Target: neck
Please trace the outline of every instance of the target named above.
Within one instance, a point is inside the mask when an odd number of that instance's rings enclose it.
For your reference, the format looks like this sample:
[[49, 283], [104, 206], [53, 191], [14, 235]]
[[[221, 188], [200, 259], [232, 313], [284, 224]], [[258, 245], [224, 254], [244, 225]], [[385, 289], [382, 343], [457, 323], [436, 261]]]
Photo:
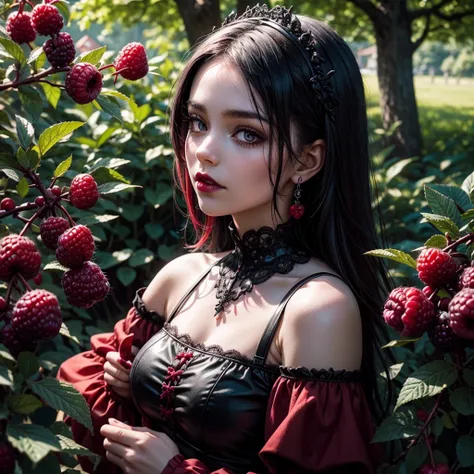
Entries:
[[[264, 206], [246, 211], [245, 212], [232, 215], [233, 223], [234, 221], [235, 228], [240, 236], [244, 235], [244, 233], [250, 230], [257, 230], [264, 226], [274, 229], [280, 224], [289, 220], [289, 211], [285, 210], [290, 206], [284, 206], [285, 212], [281, 212], [281, 216], [273, 216], [270, 206], [270, 203], [266, 203]], [[265, 210], [261, 208], [265, 206]]]

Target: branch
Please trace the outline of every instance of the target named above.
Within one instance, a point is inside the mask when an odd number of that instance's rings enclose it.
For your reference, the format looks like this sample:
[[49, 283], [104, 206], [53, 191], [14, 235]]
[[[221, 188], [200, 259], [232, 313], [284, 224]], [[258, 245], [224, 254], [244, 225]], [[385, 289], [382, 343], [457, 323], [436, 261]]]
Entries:
[[423, 42], [427, 37], [430, 31], [430, 27], [431, 17], [429, 14], [426, 18], [426, 23], [423, 31], [417, 40], [413, 41], [412, 44], [412, 52], [416, 51], [416, 50]]
[[437, 11], [438, 11], [446, 5], [450, 3], [452, 1], [450, 0], [441, 0], [438, 4], [431, 6], [433, 7], [416, 9], [409, 12], [409, 16], [411, 21], [412, 21], [423, 16], [428, 16], [435, 13]]
[[68, 66], [64, 66], [66, 67], [58, 68], [50, 67], [50, 68], [35, 75], [30, 76], [23, 80], [16, 79], [15, 81], [6, 83], [0, 85], [0, 91], [6, 90], [10, 88], [17, 88], [22, 85], [25, 85], [37, 82], [42, 79], [46, 77], [55, 73], [69, 71], [71, 68]]
[[379, 21], [384, 15], [383, 11], [378, 7], [370, 0], [349, 0], [354, 4], [365, 12], [373, 22]]

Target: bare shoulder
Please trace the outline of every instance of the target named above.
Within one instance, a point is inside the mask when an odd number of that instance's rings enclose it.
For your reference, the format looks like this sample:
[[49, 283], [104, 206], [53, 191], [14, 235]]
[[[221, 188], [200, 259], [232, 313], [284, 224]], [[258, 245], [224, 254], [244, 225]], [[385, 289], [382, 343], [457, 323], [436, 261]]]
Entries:
[[300, 366], [319, 369], [337, 369], [356, 370], [360, 368], [362, 352], [362, 337], [361, 316], [356, 298], [348, 285], [336, 277], [325, 275], [310, 281], [301, 287], [291, 298], [285, 311], [280, 332], [281, 349], [284, 365], [296, 367]]

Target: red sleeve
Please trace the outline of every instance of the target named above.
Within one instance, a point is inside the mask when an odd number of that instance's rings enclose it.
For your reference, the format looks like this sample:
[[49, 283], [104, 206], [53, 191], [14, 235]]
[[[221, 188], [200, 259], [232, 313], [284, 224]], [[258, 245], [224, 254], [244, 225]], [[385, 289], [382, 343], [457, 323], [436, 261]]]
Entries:
[[[135, 308], [131, 308], [125, 318], [118, 321], [115, 325], [112, 333], [97, 334], [91, 337], [91, 350], [83, 352], [72, 357], [61, 364], [56, 379], [70, 383], [84, 396], [91, 411], [94, 433], [92, 433], [80, 423], [66, 415], [64, 420], [71, 428], [75, 441], [96, 453], [104, 457], [95, 474], [114, 474], [119, 471], [117, 467], [105, 460], [105, 452], [103, 445], [103, 438], [100, 434], [100, 427], [112, 417], [136, 426], [144, 424], [142, 419], [131, 400], [124, 399], [115, 393], [103, 379], [104, 371], [105, 355], [111, 351], [119, 351], [123, 359], [131, 360], [131, 345], [142, 347], [160, 328], [160, 324], [140, 317]], [[80, 457], [81, 464], [86, 472], [92, 472], [92, 464], [88, 458]]]
[[[265, 444], [259, 453], [268, 473], [293, 474], [328, 473], [333, 474], [372, 474], [380, 451], [370, 444], [374, 431], [374, 426], [361, 383], [357, 381], [351, 381], [352, 375], [359, 372], [312, 371], [301, 369], [282, 369], [282, 376], [277, 379], [270, 396], [267, 413], [265, 432]], [[194, 458], [186, 460], [179, 454], [172, 459], [162, 474], [211, 474], [204, 464]], [[232, 474], [228, 469], [219, 469], [212, 474]], [[308, 377], [299, 377], [303, 371]]]

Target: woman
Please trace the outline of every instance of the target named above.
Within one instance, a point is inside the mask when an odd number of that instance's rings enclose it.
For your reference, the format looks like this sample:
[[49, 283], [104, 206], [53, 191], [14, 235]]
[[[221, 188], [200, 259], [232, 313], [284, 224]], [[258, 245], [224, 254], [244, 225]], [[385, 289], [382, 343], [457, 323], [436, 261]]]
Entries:
[[[318, 473], [372, 473], [377, 458], [370, 444], [374, 418], [382, 408], [376, 389], [376, 376], [381, 370], [380, 344], [383, 327], [380, 315], [385, 280], [384, 271], [378, 260], [365, 257], [364, 252], [377, 247], [371, 204], [366, 112], [362, 80], [355, 59], [345, 42], [327, 26], [309, 17], [296, 17], [288, 9], [256, 6], [238, 18], [234, 15], [196, 47], [178, 82], [171, 112], [171, 134], [176, 157], [176, 174], [195, 233], [194, 251], [166, 265], [147, 288], [139, 290], [128, 316], [116, 324], [114, 333], [93, 336], [91, 350], [64, 362], [57, 377], [73, 383], [83, 394], [91, 407], [95, 431], [94, 435], [69, 418], [76, 440], [104, 456], [101, 472], [112, 472], [117, 467], [128, 473]], [[133, 341], [137, 353], [132, 366], [130, 345]]]

